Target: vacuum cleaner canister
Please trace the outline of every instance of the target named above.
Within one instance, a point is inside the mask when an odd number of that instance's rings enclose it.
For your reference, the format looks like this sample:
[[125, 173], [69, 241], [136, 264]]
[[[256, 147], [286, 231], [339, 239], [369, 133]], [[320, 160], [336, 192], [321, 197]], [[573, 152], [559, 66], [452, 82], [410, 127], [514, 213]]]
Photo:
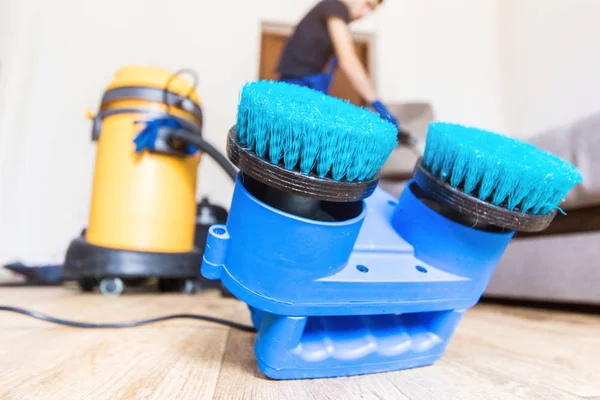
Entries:
[[[173, 141], [169, 128], [200, 136], [202, 129], [202, 113], [195, 87], [177, 73], [153, 67], [125, 66], [118, 71], [104, 93], [98, 114], [89, 116], [94, 120], [92, 140], [97, 142], [97, 148], [89, 224], [84, 234], [71, 243], [67, 253], [64, 273], [66, 278], [78, 280], [84, 290], [90, 290], [99, 282], [102, 293], [120, 293], [127, 279], [154, 277], [186, 281], [197, 277], [202, 255], [194, 246], [196, 207], [195, 197], [197, 171], [200, 159], [200, 152]], [[172, 122], [171, 126], [163, 124], [154, 130], [151, 125], [156, 120]], [[144, 129], [151, 133], [141, 138]]]

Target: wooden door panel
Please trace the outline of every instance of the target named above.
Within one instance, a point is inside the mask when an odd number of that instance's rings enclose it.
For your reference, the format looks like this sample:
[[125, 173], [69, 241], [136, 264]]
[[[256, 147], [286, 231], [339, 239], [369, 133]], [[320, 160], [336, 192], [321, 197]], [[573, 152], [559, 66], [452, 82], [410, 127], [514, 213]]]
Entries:
[[287, 36], [271, 33], [267, 33], [263, 32], [261, 36], [261, 49], [260, 64], [259, 79], [264, 80], [275, 80], [279, 79], [279, 75], [276, 70], [278, 65], [281, 54], [285, 46], [287, 40]]

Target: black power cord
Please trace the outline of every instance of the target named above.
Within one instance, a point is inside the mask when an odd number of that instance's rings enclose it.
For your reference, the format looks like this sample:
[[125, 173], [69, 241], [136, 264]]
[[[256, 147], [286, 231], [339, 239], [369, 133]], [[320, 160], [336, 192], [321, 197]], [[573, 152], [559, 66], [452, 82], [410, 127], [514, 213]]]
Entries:
[[232, 180], [235, 181], [237, 177], [238, 172], [231, 162], [213, 146], [198, 135], [184, 129], [178, 129], [171, 132], [171, 139], [175, 139], [194, 146], [198, 148], [202, 152], [207, 154], [215, 160], [225, 171]]
[[[30, 282], [22, 281], [24, 282], [18, 281], [20, 282], [6, 282], [0, 283], [0, 288], [15, 288], [28, 287], [39, 286], [43, 284], [37, 283]], [[45, 286], [56, 286], [53, 284], [44, 284], [42, 285]]]
[[47, 315], [17, 307], [5, 306], [0, 306], [0, 311], [11, 312], [20, 314], [40, 320], [56, 324], [61, 325], [79, 328], [96, 329], [110, 329], [136, 327], [164, 321], [176, 319], [189, 319], [205, 321], [230, 327], [239, 330], [247, 332], [256, 332], [255, 328], [248, 325], [237, 323], [233, 321], [197, 314], [177, 314], [158, 317], [150, 319], [126, 322], [97, 324], [80, 322], [61, 319], [52, 317]]

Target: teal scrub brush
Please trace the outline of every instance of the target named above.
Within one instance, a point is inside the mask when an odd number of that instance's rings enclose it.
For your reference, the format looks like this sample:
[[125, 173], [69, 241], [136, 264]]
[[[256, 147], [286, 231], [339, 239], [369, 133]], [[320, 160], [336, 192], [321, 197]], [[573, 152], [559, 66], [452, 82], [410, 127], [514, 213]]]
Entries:
[[472, 219], [473, 223], [486, 223], [509, 229], [534, 231], [544, 229], [554, 217], [561, 201], [574, 186], [583, 180], [579, 170], [570, 163], [527, 143], [489, 131], [449, 123], [433, 122], [429, 127], [423, 161], [417, 165], [416, 181], [430, 196], [452, 208], [457, 213]]
[[348, 202], [360, 200], [369, 196], [377, 186], [379, 171], [397, 144], [395, 126], [366, 109], [308, 88], [281, 82], [257, 81], [246, 84], [242, 89], [238, 109], [237, 124], [230, 132], [228, 142], [228, 156], [244, 174], [265, 184], [265, 199], [278, 208], [306, 217], [322, 220], [331, 220], [332, 216], [324, 210], [322, 202]]
[[258, 157], [276, 165], [281, 164], [284, 168], [338, 181], [354, 182], [372, 179], [385, 162], [396, 145], [396, 133], [394, 125], [382, 119], [368, 110], [308, 88], [280, 82], [264, 81], [256, 81], [244, 86], [238, 108], [237, 131], [239, 143], [255, 153]]

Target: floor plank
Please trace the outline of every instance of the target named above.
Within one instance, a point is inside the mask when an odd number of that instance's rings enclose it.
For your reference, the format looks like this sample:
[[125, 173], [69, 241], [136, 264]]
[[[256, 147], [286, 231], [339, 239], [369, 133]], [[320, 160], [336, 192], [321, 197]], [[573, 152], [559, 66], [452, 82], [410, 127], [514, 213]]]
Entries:
[[[200, 321], [170, 321], [134, 329], [82, 330], [49, 324], [13, 314], [0, 313], [0, 399], [167, 399], [253, 399], [269, 400], [292, 399], [417, 399], [421, 400], [516, 399], [600, 399], [600, 316], [575, 314], [492, 305], [479, 305], [466, 313], [443, 358], [433, 366], [389, 373], [334, 379], [277, 382], [266, 379], [257, 368], [253, 350], [255, 335]], [[0, 304], [26, 307], [58, 317], [90, 322], [112, 322], [145, 318], [174, 313], [200, 313], [250, 323], [246, 305], [235, 300], [222, 298], [215, 290], [192, 296], [173, 294], [139, 294], [108, 298], [95, 294], [83, 294], [73, 288], [0, 288]]]
[[187, 398], [210, 399], [213, 395], [227, 338], [227, 331], [208, 329], [186, 328], [160, 328], [142, 328], [114, 333], [84, 330], [71, 330], [67, 332], [61, 328], [37, 329], [29, 332], [0, 352], [3, 367], [0, 371], [0, 397], [12, 399], [38, 398], [49, 399], [76, 399]]
[[[448, 350], [448, 356], [457, 361], [475, 368], [483, 369], [486, 364], [494, 369], [500, 369], [513, 378], [521, 376], [528, 380], [558, 391], [588, 397], [600, 395], [600, 316], [596, 316], [524, 309], [481, 306], [470, 311], [469, 317], [464, 320], [459, 329], [459, 340], [454, 341]], [[485, 356], [472, 356], [473, 353], [477, 354]]]

